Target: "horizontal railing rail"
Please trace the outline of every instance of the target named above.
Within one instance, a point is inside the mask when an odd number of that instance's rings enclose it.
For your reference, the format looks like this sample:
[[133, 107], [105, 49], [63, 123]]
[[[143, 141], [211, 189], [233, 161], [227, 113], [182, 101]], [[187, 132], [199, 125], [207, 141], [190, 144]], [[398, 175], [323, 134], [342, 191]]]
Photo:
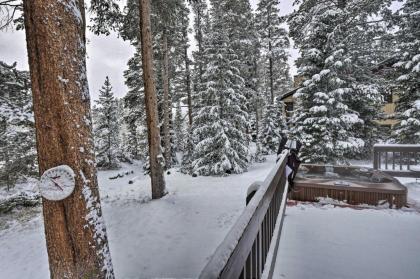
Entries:
[[400, 177], [411, 177], [420, 178], [420, 145], [408, 144], [375, 144], [373, 150], [374, 148], [374, 169], [380, 170], [390, 175]]
[[[273, 272], [276, 252], [278, 248], [286, 201], [287, 193], [287, 181], [285, 171], [288, 153], [288, 151], [283, 151], [275, 167], [269, 174], [257, 191], [239, 218], [223, 241], [216, 250], [208, 263], [200, 274], [200, 278], [204, 279], [227, 278], [231, 279], [238, 278], [247, 278], [258, 279], [262, 277], [271, 278]], [[267, 258], [268, 254], [272, 255]]]

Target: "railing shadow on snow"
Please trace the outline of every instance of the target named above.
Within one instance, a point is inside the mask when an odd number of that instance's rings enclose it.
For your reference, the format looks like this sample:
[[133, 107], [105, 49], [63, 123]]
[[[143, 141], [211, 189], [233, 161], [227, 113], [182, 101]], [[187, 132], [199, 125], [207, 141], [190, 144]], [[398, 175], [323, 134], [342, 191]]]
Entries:
[[250, 278], [255, 279], [272, 277], [282, 228], [287, 197], [288, 187], [285, 171], [288, 154], [287, 150], [281, 153], [277, 162], [273, 169], [262, 183], [257, 191], [221, 244], [218, 247], [208, 263], [202, 271], [199, 278], [204, 279], [224, 278], [228, 279], [239, 278]]

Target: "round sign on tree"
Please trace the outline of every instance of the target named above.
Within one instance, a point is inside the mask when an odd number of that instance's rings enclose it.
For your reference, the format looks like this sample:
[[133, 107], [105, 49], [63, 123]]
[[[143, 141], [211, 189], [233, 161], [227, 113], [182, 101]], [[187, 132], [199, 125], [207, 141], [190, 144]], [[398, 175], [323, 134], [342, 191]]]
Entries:
[[57, 201], [62, 200], [70, 196], [74, 190], [75, 186], [75, 176], [74, 171], [70, 167], [66, 165], [62, 165], [46, 170], [41, 177], [40, 182], [40, 191], [42, 196], [47, 199], [53, 201]]

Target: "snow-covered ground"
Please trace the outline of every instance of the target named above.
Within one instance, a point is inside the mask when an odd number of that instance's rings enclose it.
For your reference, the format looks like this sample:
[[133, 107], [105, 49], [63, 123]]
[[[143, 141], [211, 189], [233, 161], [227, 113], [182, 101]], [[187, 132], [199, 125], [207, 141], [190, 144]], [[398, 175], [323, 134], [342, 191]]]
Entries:
[[305, 278], [318, 279], [357, 279], [361, 278], [378, 279], [394, 279], [398, 278], [411, 279], [420, 279], [420, 214], [416, 212], [410, 212], [388, 209], [369, 209], [357, 210], [349, 208], [334, 207], [330, 205], [320, 206], [307, 204], [287, 207], [275, 270], [275, 278], [301, 279]]
[[[150, 180], [140, 172], [141, 166], [126, 166], [123, 171], [99, 171], [99, 183], [103, 209], [114, 267], [117, 278], [189, 278], [197, 276], [244, 208], [247, 187], [254, 181], [263, 180], [274, 165], [274, 157], [269, 157], [267, 162], [253, 165], [246, 173], [224, 177], [193, 177], [184, 175], [174, 170], [166, 176], [169, 195], [160, 200], [150, 201]], [[0, 216], [0, 278], [11, 279], [16, 278], [49, 278], [49, 273], [42, 219], [40, 207], [34, 209], [17, 211], [6, 216]], [[108, 179], [119, 173], [134, 170], [134, 174], [130, 174], [115, 180]], [[131, 179], [134, 184], [128, 184]]]
[[[420, 279], [420, 184], [413, 178], [398, 178], [408, 189], [408, 207], [400, 210], [388, 209], [384, 207], [358, 209], [328, 205], [305, 203], [299, 203], [295, 206], [289, 206], [286, 211], [275, 271], [275, 278], [299, 279], [303, 278], [320, 279], [357, 279], [361, 278], [378, 279], [393, 279], [397, 278], [412, 279]], [[354, 162], [358, 165], [372, 166], [364, 162]]]
[[[269, 157], [267, 162], [253, 165], [247, 173], [225, 177], [190, 177], [173, 170], [166, 176], [169, 194], [161, 200], [150, 201], [149, 178], [142, 174], [138, 165], [125, 166], [123, 171], [99, 171], [99, 181], [102, 203], [108, 234], [113, 262], [117, 278], [189, 278], [197, 276], [244, 208], [246, 191], [251, 182], [264, 179], [274, 164], [274, 157]], [[409, 188], [409, 202], [413, 208], [404, 210], [374, 209], [357, 210], [326, 205], [301, 204], [287, 208], [276, 273], [279, 278], [347, 278], [420, 278], [420, 186], [413, 178], [400, 180]], [[41, 211], [40, 207], [30, 209], [16, 210], [11, 214], [0, 216], [0, 278], [49, 278], [49, 273]], [[112, 180], [108, 178], [127, 171], [125, 177]]]

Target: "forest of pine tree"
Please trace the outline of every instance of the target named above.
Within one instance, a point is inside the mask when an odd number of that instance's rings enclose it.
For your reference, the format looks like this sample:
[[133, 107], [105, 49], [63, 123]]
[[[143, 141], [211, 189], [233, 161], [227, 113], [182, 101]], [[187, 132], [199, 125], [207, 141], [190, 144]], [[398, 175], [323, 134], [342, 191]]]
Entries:
[[[407, 1], [396, 13], [390, 10], [391, 1], [360, 1], [342, 0], [330, 7], [329, 1], [298, 0], [294, 13], [279, 17], [279, 0], [262, 0], [257, 2], [254, 11], [249, 1], [151, 1], [151, 37], [154, 82], [157, 98], [159, 141], [156, 160], [166, 169], [176, 166], [186, 173], [198, 175], [223, 175], [245, 171], [253, 159], [276, 152], [281, 137], [295, 138], [303, 142], [302, 157], [309, 162], [345, 162], [349, 159], [369, 156], [373, 144], [383, 140], [399, 143], [415, 143], [419, 141], [418, 47], [415, 39], [417, 35], [417, 1]], [[115, 93], [126, 95], [120, 100], [112, 96], [110, 81], [106, 80], [99, 99], [92, 104], [93, 109], [96, 161], [99, 168], [119, 168], [121, 161], [143, 160], [145, 172], [150, 174], [148, 128], [140, 33], [139, 0], [128, 0], [123, 7], [110, 0], [105, 2], [92, 1], [89, 11], [92, 17], [89, 27], [97, 35], [116, 32], [136, 49], [123, 74], [128, 91]], [[3, 110], [2, 139], [4, 150], [2, 161], [11, 164], [3, 164], [1, 180], [10, 187], [20, 177], [36, 175], [36, 153], [30, 109], [32, 105], [27, 75], [2, 62], [3, 101], [1, 105], [10, 107]], [[298, 74], [304, 80], [295, 96], [295, 106], [292, 118], [286, 119], [281, 96], [293, 88], [288, 52], [292, 41], [301, 54], [296, 62]], [[396, 117], [401, 120], [394, 128], [392, 135], [383, 135], [376, 121], [381, 118], [381, 107], [390, 88], [401, 91], [398, 101]], [[373, 70], [376, 65], [388, 60], [393, 61], [391, 74], [379, 75]], [[19, 29], [22, 18], [16, 18], [14, 22]]]
[[16, 65], [8, 65], [0, 61], [0, 186], [13, 187], [18, 180], [24, 181], [26, 177], [37, 175], [36, 152], [34, 129], [34, 120], [32, 108], [32, 97], [30, 87], [30, 78], [28, 72], [16, 70]]
[[95, 103], [93, 110], [93, 122], [95, 139], [96, 159], [97, 168], [110, 169], [114, 169], [119, 167], [119, 163], [124, 160], [121, 139], [122, 141], [122, 132], [123, 126], [121, 114], [122, 110], [118, 99], [115, 99], [111, 83], [108, 76], [107, 76], [101, 90], [100, 89], [99, 99]]
[[[281, 10], [281, 0], [155, 0], [105, 0], [21, 1], [0, 0], [0, 28], [14, 28], [26, 34], [29, 71], [19, 71], [15, 65], [0, 61], [0, 187], [9, 190], [30, 177], [37, 178], [51, 168], [63, 165], [73, 170], [75, 183], [74, 195], [58, 202], [43, 199], [43, 211], [51, 278], [115, 278], [103, 219], [97, 179], [97, 170], [113, 171], [131, 163], [151, 178], [151, 199], [159, 199], [167, 194], [167, 177], [174, 170], [190, 176], [227, 176], [248, 171], [251, 166], [265, 161], [267, 155], [275, 155], [283, 138], [293, 139], [302, 142], [300, 157], [304, 163], [347, 164], [354, 159], [371, 159], [374, 143], [420, 144], [420, 0], [402, 0], [400, 9], [392, 9], [392, 0], [294, 0], [294, 11], [286, 15]], [[120, 75], [124, 80], [126, 92], [113, 91], [114, 82], [107, 75], [95, 101], [90, 96], [86, 63], [86, 29], [98, 36], [114, 35], [129, 44], [134, 51]], [[390, 91], [398, 95], [394, 118], [398, 121], [385, 135], [378, 121], [384, 119], [382, 108]], [[286, 117], [283, 97], [294, 89], [292, 115]], [[296, 61], [290, 62], [290, 50], [293, 46], [300, 53]]]

